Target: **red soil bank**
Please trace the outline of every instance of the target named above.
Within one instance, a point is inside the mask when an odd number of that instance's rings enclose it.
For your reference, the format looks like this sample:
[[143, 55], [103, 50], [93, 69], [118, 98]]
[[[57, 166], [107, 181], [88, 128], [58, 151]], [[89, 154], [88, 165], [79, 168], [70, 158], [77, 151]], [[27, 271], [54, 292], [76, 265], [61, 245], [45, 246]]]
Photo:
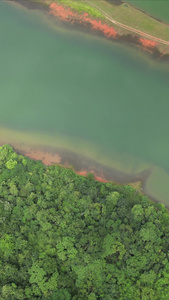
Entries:
[[77, 174], [83, 176], [87, 176], [88, 172], [87, 174], [87, 171], [83, 170], [85, 171], [76, 171]]
[[110, 38], [111, 37], [116, 38], [117, 36], [117, 34], [114, 28], [102, 23], [99, 19], [99, 21], [91, 19], [87, 13], [81, 14], [76, 13], [71, 10], [72, 9], [66, 8], [64, 7], [55, 3], [52, 3], [50, 6], [50, 14], [52, 14], [57, 17], [66, 22], [76, 23], [80, 23], [85, 25], [84, 26], [90, 25], [93, 30], [101, 31], [105, 34], [104, 35]]
[[[94, 176], [95, 180], [99, 181], [100, 182], [108, 182], [108, 181], [101, 177], [96, 175], [95, 174], [94, 172], [90, 172], [94, 174]], [[76, 173], [79, 175], [83, 176], [87, 176], [88, 172], [84, 170], [82, 171], [77, 171]]]
[[100, 182], [104, 182], [107, 183], [108, 181], [101, 177], [97, 176], [94, 174], [95, 181], [96, 180]]
[[30, 159], [37, 160], [41, 160], [44, 165], [49, 166], [53, 164], [59, 164], [61, 160], [61, 158], [57, 153], [53, 154], [49, 152], [44, 151], [39, 149], [31, 149], [31, 147], [27, 146], [17, 146], [16, 144], [15, 149], [17, 152], [22, 154], [30, 158]]
[[61, 19], [68, 22], [71, 18], [73, 21], [73, 17], [76, 17], [76, 13], [75, 15], [71, 10], [60, 5], [55, 4], [57, 3], [52, 3], [50, 6], [50, 13], [54, 15], [55, 16], [56, 16]]
[[[61, 158], [59, 154], [58, 153], [54, 153], [48, 152], [42, 149], [34, 149], [28, 146], [24, 146], [18, 145], [16, 144], [14, 148], [17, 153], [21, 153], [19, 154], [29, 157], [30, 159], [37, 160], [41, 160], [44, 165], [49, 166], [55, 164], [61, 164]], [[93, 172], [95, 180], [102, 182], [109, 182], [102, 177], [96, 175], [93, 170]], [[79, 175], [84, 176], [86, 177], [89, 172], [85, 170], [77, 171], [73, 170]], [[69, 168], [69, 163], [65, 163], [63, 166]], [[2, 146], [1, 144], [0, 146]]]
[[158, 43], [154, 41], [145, 39], [144, 38], [140, 38], [139, 41], [141, 42], [142, 46], [146, 47], [147, 48], [153, 48], [158, 45]]

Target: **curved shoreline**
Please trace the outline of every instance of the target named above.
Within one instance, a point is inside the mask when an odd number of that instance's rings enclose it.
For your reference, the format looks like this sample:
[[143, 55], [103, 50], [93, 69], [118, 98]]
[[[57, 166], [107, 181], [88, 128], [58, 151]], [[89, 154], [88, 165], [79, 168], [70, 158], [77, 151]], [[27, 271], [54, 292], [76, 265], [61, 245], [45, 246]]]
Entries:
[[[62, 3], [58, 2], [48, 2], [40, 0], [36, 0], [32, 2], [31, 0], [6, 0], [9, 2], [14, 2], [19, 4], [29, 9], [34, 9], [43, 10], [47, 12], [47, 13], [56, 17], [61, 21], [80, 28], [89, 32], [103, 37], [110, 40], [130, 44], [140, 48], [145, 51], [150, 53], [154, 58], [166, 61], [169, 60], [169, 41], [165, 41], [133, 28], [133, 32], [131, 33], [132, 27], [128, 26], [116, 21], [109, 17], [105, 12], [101, 13], [109, 20], [109, 24], [114, 22], [114, 27], [108, 25], [102, 20], [91, 17], [88, 13], [80, 13], [68, 7]], [[160, 48], [160, 40], [167, 44], [163, 46], [168, 47], [167, 52], [162, 52]], [[119, 34], [117, 30], [119, 23], [122, 27], [123, 34]], [[86, 1], [87, 4], [91, 4], [90, 1]], [[103, 11], [98, 8], [98, 12]], [[95, 6], [93, 4], [93, 9]]]
[[[159, 45], [160, 47], [161, 42], [167, 46], [169, 46], [169, 41], [165, 41], [161, 39], [152, 36], [139, 30], [135, 29], [116, 21], [109, 17], [109, 15], [105, 13], [95, 5], [90, 6], [96, 8], [105, 16], [105, 18], [113, 24], [116, 28], [108, 25], [102, 20], [93, 18], [87, 13], [82, 13], [74, 12], [74, 10], [67, 7], [61, 3], [54, 2], [49, 6], [50, 10], [49, 13], [55, 16], [65, 23], [81, 26], [90, 32], [101, 35], [106, 38], [110, 40], [116, 40], [120, 42], [126, 42], [137, 46], [150, 53], [154, 56], [160, 58], [168, 58], [169, 54], [163, 53], [159, 50]], [[119, 34], [117, 28], [120, 26], [125, 32], [123, 35]], [[91, 4], [90, 0], [85, 2]], [[126, 35], [126, 31], [130, 31]]]
[[[44, 165], [48, 166], [52, 165], [57, 164], [65, 168], [71, 168], [74, 172], [80, 176], [88, 176], [88, 174], [93, 174], [94, 180], [101, 182], [107, 183], [111, 183], [117, 185], [128, 185], [132, 187], [136, 192], [146, 196], [152, 201], [156, 203], [164, 203], [158, 199], [154, 197], [149, 193], [145, 191], [146, 182], [151, 174], [151, 169], [144, 170], [143, 172], [136, 174], [127, 174], [114, 168], [108, 167], [91, 159], [64, 149], [57, 149], [50, 147], [40, 147], [16, 145], [15, 146], [11, 145], [16, 153], [25, 156], [29, 157], [30, 159], [37, 160], [41, 161]], [[169, 211], [169, 206], [165, 202], [165, 206]]]
[[145, 185], [147, 180], [151, 173], [150, 169], [145, 170], [137, 174], [128, 174], [111, 167], [106, 166], [98, 162], [79, 154], [63, 149], [58, 149], [50, 147], [40, 146], [41, 147], [33, 146], [29, 146], [17, 144], [15, 145], [11, 145], [17, 154], [29, 157], [30, 159], [37, 160], [41, 161], [44, 165], [49, 166], [54, 164], [58, 164], [63, 167], [73, 169], [78, 175], [82, 176], [86, 176], [91, 173], [93, 174], [95, 180], [106, 183], [110, 182], [115, 184], [124, 185], [129, 185], [133, 187], [136, 191], [149, 197], [152, 201], [156, 202], [160, 202], [160, 200], [154, 198], [147, 194], [144, 190]]

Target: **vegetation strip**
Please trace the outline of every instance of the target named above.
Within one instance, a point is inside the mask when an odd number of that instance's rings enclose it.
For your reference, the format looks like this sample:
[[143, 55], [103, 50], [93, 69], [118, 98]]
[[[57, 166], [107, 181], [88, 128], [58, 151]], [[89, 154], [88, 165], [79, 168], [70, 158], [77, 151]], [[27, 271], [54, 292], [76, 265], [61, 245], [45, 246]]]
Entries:
[[86, 1], [77, 1], [61, 0], [56, 0], [56, 2], [60, 2], [60, 3], [64, 4], [72, 9], [74, 9], [79, 12], [82, 13], [87, 13], [93, 17], [103, 19], [105, 19], [105, 17], [103, 13], [98, 10], [98, 8], [93, 7], [90, 5], [86, 4]]

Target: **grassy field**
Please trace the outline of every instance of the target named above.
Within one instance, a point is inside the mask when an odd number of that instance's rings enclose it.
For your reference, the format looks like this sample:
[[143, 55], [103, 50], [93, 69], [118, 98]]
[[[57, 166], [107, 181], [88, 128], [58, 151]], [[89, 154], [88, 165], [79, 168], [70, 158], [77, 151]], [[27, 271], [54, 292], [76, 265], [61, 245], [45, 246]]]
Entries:
[[115, 20], [122, 23], [126, 25], [142, 31], [165, 40], [169, 40], [169, 26], [158, 21], [154, 19], [133, 7], [129, 4], [127, 3], [123, 3], [120, 5], [116, 5], [105, 0], [90, 0], [90, 3], [92, 3], [97, 6], [105, 12], [111, 17]]
[[52, 2], [59, 2], [63, 4], [64, 4], [72, 9], [74, 9], [79, 12], [81, 12], [79, 13], [85, 12], [92, 16], [93, 17], [103, 19], [105, 19], [104, 15], [98, 10], [94, 8], [87, 3], [85, 2], [87, 1], [81, 1], [65, 0], [55, 0]]

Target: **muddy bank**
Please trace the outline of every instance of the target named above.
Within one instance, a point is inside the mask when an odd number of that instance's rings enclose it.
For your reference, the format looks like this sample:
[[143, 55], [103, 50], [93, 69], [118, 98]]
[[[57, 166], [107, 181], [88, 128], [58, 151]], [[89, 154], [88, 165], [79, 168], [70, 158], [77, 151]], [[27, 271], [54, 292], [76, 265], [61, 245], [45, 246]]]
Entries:
[[[130, 185], [138, 192], [147, 196], [154, 202], [161, 202], [160, 200], [154, 197], [145, 190], [146, 184], [147, 179], [148, 179], [152, 172], [151, 168], [137, 174], [128, 174], [118, 170], [114, 168], [109, 167], [97, 162], [82, 155], [74, 153], [70, 151], [63, 149], [58, 148], [58, 149], [50, 147], [44, 146], [43, 147], [19, 145], [11, 145], [17, 153], [28, 157], [35, 160], [40, 160], [44, 164], [48, 166], [55, 164], [58, 164], [64, 167], [73, 169], [76, 173], [82, 176], [88, 176], [86, 175], [93, 172], [94, 179], [100, 182], [111, 182], [115, 184], [119, 184]], [[168, 207], [166, 203], [165, 205], [169, 210], [169, 205]]]
[[43, 147], [31, 146], [15, 144], [16, 145], [11, 145], [17, 153], [28, 157], [35, 160], [40, 160], [44, 164], [48, 166], [53, 164], [57, 164], [61, 165], [65, 167], [71, 168], [80, 175], [85, 176], [89, 173], [93, 173], [96, 180], [102, 182], [106, 182], [111, 181], [120, 184], [124, 184], [138, 182], [142, 181], [142, 189], [145, 182], [151, 173], [151, 170], [146, 170], [138, 174], [127, 174], [120, 171], [114, 168], [109, 167], [95, 161], [80, 154], [75, 153], [64, 149], [59, 148], [55, 148], [44, 146]]

